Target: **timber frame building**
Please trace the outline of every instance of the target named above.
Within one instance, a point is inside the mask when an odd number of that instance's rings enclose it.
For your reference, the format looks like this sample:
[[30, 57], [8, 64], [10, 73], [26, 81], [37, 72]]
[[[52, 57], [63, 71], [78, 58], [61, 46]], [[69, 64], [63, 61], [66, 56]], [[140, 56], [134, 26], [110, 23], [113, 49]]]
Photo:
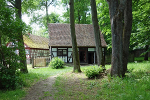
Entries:
[[[36, 58], [37, 57], [49, 57], [49, 46], [48, 48], [49, 39], [44, 37], [35, 35], [28, 33], [29, 34], [25, 34], [23, 35], [24, 45], [26, 53], [27, 64], [33, 63], [32, 62], [32, 57]], [[9, 42], [7, 45], [7, 47], [13, 47], [14, 43], [13, 42]], [[19, 50], [16, 50], [15, 53], [19, 55]]]
[[[54, 23], [50, 23], [49, 25], [48, 23], [49, 37], [49, 47], [51, 58], [56, 57], [62, 58], [66, 63], [71, 63], [73, 62], [72, 47], [71, 37], [70, 28], [70, 24], [64, 24]], [[77, 43], [79, 54], [80, 63], [83, 64], [93, 64], [97, 63], [96, 56], [95, 40], [94, 36], [94, 32], [93, 25], [91, 24], [76, 24], [75, 26], [75, 30]], [[103, 57], [105, 57], [105, 52], [107, 45], [104, 39], [103, 34], [100, 33], [102, 48], [103, 53]]]

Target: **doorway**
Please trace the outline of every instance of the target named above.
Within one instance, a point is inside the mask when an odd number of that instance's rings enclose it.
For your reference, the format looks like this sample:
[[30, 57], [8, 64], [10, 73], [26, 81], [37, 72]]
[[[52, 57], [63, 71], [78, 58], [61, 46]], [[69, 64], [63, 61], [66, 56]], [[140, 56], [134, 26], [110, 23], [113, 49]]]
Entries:
[[89, 52], [88, 55], [88, 64], [93, 64], [94, 62], [94, 52]]
[[81, 63], [86, 62], [85, 53], [84, 51], [80, 51], [80, 61]]
[[79, 53], [80, 63], [87, 63], [87, 48], [79, 48]]

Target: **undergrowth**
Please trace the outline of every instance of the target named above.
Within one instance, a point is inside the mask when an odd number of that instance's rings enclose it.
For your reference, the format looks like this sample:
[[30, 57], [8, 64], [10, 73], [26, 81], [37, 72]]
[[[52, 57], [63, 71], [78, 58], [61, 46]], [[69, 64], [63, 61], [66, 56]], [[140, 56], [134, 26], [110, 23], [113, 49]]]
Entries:
[[0, 100], [21, 100], [23, 97], [24, 96], [26, 95], [27, 91], [32, 85], [41, 80], [48, 78], [50, 76], [56, 75], [59, 74], [73, 70], [72, 69], [72, 67], [67, 67], [63, 69], [53, 69], [48, 67], [42, 68], [38, 68], [32, 69], [31, 66], [32, 65], [28, 66], [28, 69], [29, 73], [27, 74], [23, 74], [20, 76], [23, 81], [25, 86], [21, 89], [11, 90], [5, 90], [7, 91], [0, 90]]
[[99, 76], [101, 72], [102, 73], [103, 72], [103, 68], [99, 66], [89, 66], [85, 71], [85, 75], [89, 78], [95, 78]]
[[[115, 77], [111, 78], [110, 76], [104, 76], [103, 78], [97, 79], [88, 79], [85, 75], [84, 73], [68, 73], [62, 75], [57, 78], [55, 83], [54, 85], [58, 91], [55, 95], [55, 99], [76, 100], [125, 100], [129, 100], [127, 99], [134, 100], [149, 100], [150, 96], [150, 66], [150, 62], [145, 61], [147, 62], [135, 63], [129, 63], [128, 66], [128, 73], [126, 73], [126, 77], [125, 78], [121, 78]], [[71, 67], [67, 67], [64, 69], [53, 69], [46, 67], [48, 68], [43, 68], [29, 69], [29, 73], [27, 74], [22, 74], [21, 76], [22, 80], [27, 84], [24, 88], [15, 90], [1, 91], [0, 89], [0, 100], [20, 100], [26, 93], [29, 87], [30, 87], [38, 81], [42, 79], [45, 79], [50, 76], [70, 71], [70, 72], [74, 69]], [[85, 67], [81, 67], [81, 70], [84, 72], [85, 69], [89, 67], [89, 66]], [[110, 68], [110, 65], [106, 65], [106, 69]]]
[[53, 58], [50, 62], [49, 67], [53, 67], [51, 68], [56, 69], [64, 68], [64, 61], [61, 59], [57, 57]]
[[[144, 62], [140, 63], [130, 63], [128, 64], [128, 68], [129, 72], [127, 73], [125, 78], [113, 77], [112, 79], [109, 75], [104, 77], [100, 79], [87, 79], [87, 78], [84, 73], [80, 74], [66, 74], [59, 76], [56, 80], [55, 85], [56, 89], [57, 87], [58, 93], [55, 94], [55, 99], [61, 99], [65, 98], [65, 100], [75, 99], [82, 100], [149, 100], [150, 96], [150, 66], [150, 62]], [[106, 66], [106, 68], [109, 68], [111, 66]], [[84, 69], [86, 68], [82, 68], [82, 70]]]

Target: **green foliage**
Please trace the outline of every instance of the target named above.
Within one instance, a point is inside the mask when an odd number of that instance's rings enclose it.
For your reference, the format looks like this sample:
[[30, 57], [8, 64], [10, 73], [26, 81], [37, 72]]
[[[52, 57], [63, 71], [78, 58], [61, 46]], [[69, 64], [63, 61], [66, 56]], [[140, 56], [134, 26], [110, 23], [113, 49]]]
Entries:
[[16, 47], [12, 48], [8, 48], [5, 46], [2, 47], [2, 48], [4, 59], [5, 57], [5, 65], [3, 61], [3, 64], [0, 64], [0, 89], [12, 89], [21, 88], [23, 84], [21, 77], [20, 79], [20, 74], [21, 74], [19, 70], [19, 69], [21, 65], [22, 64], [18, 63], [19, 57], [18, 55], [14, 53], [15, 49], [16, 49]]
[[[0, 34], [0, 88], [3, 89], [13, 89], [20, 88], [22, 85], [23, 84], [20, 78], [20, 73], [19, 69], [21, 68], [21, 64], [18, 62], [20, 59], [20, 58], [16, 53], [15, 55], [15, 50], [19, 49], [18, 45], [19, 43], [15, 41], [18, 40], [19, 36], [18, 37], [18, 32], [21, 31], [25, 32], [27, 27], [26, 27], [25, 23], [22, 22], [20, 18], [16, 17], [15, 19], [14, 16], [16, 10], [13, 8], [9, 9], [11, 8], [7, 7], [8, 5], [6, 2], [6, 0], [0, 0]], [[12, 43], [15, 44], [10, 47], [5, 46], [10, 42], [14, 42]]]
[[[75, 23], [82, 24], [91, 24], [92, 23], [90, 9], [90, 0], [75, 0], [74, 3], [74, 11], [75, 9], [74, 13]], [[69, 0], [61, 0], [61, 4], [62, 4], [66, 11], [66, 12], [63, 13], [63, 18], [65, 19], [64, 22], [65, 23], [69, 23], [70, 22], [69, 19], [70, 10], [68, 9], [70, 9], [69, 6]]]
[[[134, 61], [140, 62], [144, 61], [144, 57], [134, 57]], [[150, 60], [150, 57], [147, 59]]]
[[[104, 98], [107, 99], [111, 98], [112, 99], [121, 100], [119, 99], [125, 100], [129, 99], [129, 98], [133, 100], [139, 99], [140, 100], [148, 100], [150, 96], [149, 97], [150, 91], [150, 85], [149, 87], [150, 81], [150, 72], [149, 74], [150, 69], [149, 67], [150, 63], [148, 62], [144, 62], [140, 63], [129, 63], [128, 68], [130, 71], [131, 69], [130, 73], [125, 74], [127, 75], [124, 79], [117, 77], [113, 77], [110, 82], [106, 79], [103, 79], [102, 82], [101, 95], [99, 92], [98, 94], [99, 96], [103, 95]], [[104, 95], [102, 94], [106, 94], [110, 96], [108, 97]]]
[[[132, 10], [133, 18], [132, 29], [132, 33], [130, 39], [130, 50], [138, 49], [141, 48], [145, 48], [145, 45], [150, 45], [150, 36], [149, 31], [150, 33], [150, 27], [149, 29], [150, 23], [149, 25], [150, 21], [149, 14], [150, 13], [149, 8], [150, 8], [150, 4], [149, 0], [132, 0], [132, 6], [133, 4]], [[97, 0], [97, 8], [98, 16], [100, 27], [100, 29], [104, 35], [105, 40], [108, 46], [108, 50], [110, 47], [110, 49], [112, 48], [111, 37], [111, 27], [109, 13], [109, 8], [107, 2], [107, 0]], [[149, 52], [150, 50], [150, 49], [148, 50]]]
[[113, 48], [112, 47], [111, 39], [112, 41], [111, 36], [111, 28], [110, 19], [109, 12], [109, 8], [108, 4], [106, 0], [96, 0], [97, 6], [98, 17], [100, 28], [100, 30], [104, 35], [105, 40], [107, 44], [107, 49], [111, 48], [109, 49]]
[[52, 59], [49, 65], [51, 67], [54, 69], [64, 68], [64, 61], [61, 61], [63, 60], [57, 57], [56, 57]]
[[[30, 23], [33, 24], [34, 23], [38, 23], [41, 27], [45, 27], [46, 29], [47, 25], [47, 16], [41, 16], [41, 15], [37, 13], [33, 15], [33, 18], [32, 18]], [[52, 12], [52, 13], [48, 15], [49, 21], [49, 23], [59, 23], [60, 21], [59, 14]]]
[[91, 67], [87, 69], [86, 68], [85, 73], [88, 78], [94, 78], [98, 76], [99, 74], [100, 76], [100, 74], [103, 70], [103, 68], [102, 67], [94, 66], [89, 66]]
[[[133, 12], [132, 10], [133, 16], [132, 31], [131, 37], [130, 40], [130, 50], [138, 49], [143, 48], [145, 48], [146, 45], [150, 45], [150, 33], [149, 35], [150, 29], [150, 19], [149, 15], [150, 11], [149, 12], [150, 4], [149, 0], [134, 0], [132, 1], [133, 3], [132, 2], [133, 8]], [[150, 49], [148, 50], [149, 52], [150, 50]]]
[[0, 64], [0, 89], [12, 89], [21, 88], [23, 84], [22, 79], [20, 77], [20, 73], [19, 73], [16, 71], [15, 73], [13, 69], [7, 68], [4, 66]]
[[[100, 79], [89, 80], [85, 79], [85, 76], [81, 74], [83, 73], [77, 74], [72, 73], [70, 74], [64, 74], [59, 76], [56, 80], [55, 86], [58, 91], [55, 95], [57, 100], [64, 98], [68, 100], [71, 98], [74, 100], [78, 99], [79, 100], [129, 100], [127, 99], [136, 100], [149, 100], [150, 96], [150, 66], [150, 62], [143, 62], [141, 63], [129, 63], [128, 65], [128, 69], [132, 70], [131, 73], [127, 73], [125, 78], [114, 77], [109, 81], [108, 77], [106, 76]], [[85, 66], [81, 68], [83, 69], [88, 68], [92, 66]], [[111, 65], [106, 65], [107, 69], [111, 67]], [[134, 68], [133, 70], [131, 69]], [[65, 90], [64, 88], [65, 86]]]
[[0, 89], [0, 100], [22, 100], [23, 97], [27, 94], [27, 90], [29, 90], [30, 89], [32, 85], [41, 80], [48, 78], [49, 76], [53, 76], [58, 74], [65, 73], [69, 71], [72, 71], [72, 67], [67, 67], [64, 69], [52, 69], [47, 67], [41, 68], [33, 69], [31, 65], [28, 65], [28, 69], [29, 73], [27, 74], [21, 74], [20, 77], [23, 81], [24, 85], [23, 84], [24, 88], [20, 89], [12, 90], [4, 91]]
[[[35, 31], [34, 35], [35, 34], [37, 34], [41, 36], [48, 37], [48, 28], [47, 24], [50, 23], [57, 23], [61, 21], [59, 16], [61, 15], [57, 14], [54, 12], [50, 14], [49, 15], [49, 11], [48, 11], [50, 7], [50, 6], [54, 6], [56, 5], [58, 1], [56, 0], [23, 0], [22, 4], [22, 8], [24, 9], [22, 9], [24, 13], [28, 14], [29, 17], [31, 15], [32, 16], [31, 19], [30, 24], [34, 24], [35, 23], [39, 25], [41, 27], [39, 31]], [[39, 13], [44, 11], [45, 11], [45, 12], [44, 16], [43, 13]]]
[[43, 28], [41, 28], [35, 33], [38, 35], [46, 37], [49, 37], [48, 33], [47, 18], [48, 16], [49, 21], [48, 19], [48, 23], [60, 23], [61, 22], [60, 15], [56, 13], [53, 12], [47, 16], [45, 15], [41, 15], [37, 13], [34, 14], [33, 12], [33, 16], [30, 22], [30, 24], [34, 24], [35, 23], [39, 25], [41, 27]]
[[46, 1], [47, 3], [48, 8], [50, 5], [56, 6], [55, 5], [57, 4], [57, 0], [23, 0], [22, 3], [22, 9], [23, 13], [28, 13], [26, 14], [31, 15], [34, 11], [41, 10], [45, 10], [45, 8], [44, 8], [46, 5]]

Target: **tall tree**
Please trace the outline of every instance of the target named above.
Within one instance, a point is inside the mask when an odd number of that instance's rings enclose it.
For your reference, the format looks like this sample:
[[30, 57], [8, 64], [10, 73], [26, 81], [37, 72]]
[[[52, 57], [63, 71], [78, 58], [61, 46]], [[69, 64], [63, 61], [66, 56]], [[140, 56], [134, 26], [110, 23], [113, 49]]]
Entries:
[[100, 32], [98, 23], [97, 12], [96, 4], [95, 0], [89, 0], [91, 1], [91, 5], [92, 19], [94, 31], [95, 39], [96, 48], [97, 62], [97, 63], [99, 67], [102, 63], [102, 57], [103, 59], [102, 55], [103, 57], [102, 52], [102, 48], [101, 43]]
[[81, 72], [80, 65], [79, 56], [78, 52], [76, 39], [75, 30], [75, 26], [74, 13], [74, 0], [70, 0], [70, 4], [69, 2], [70, 6], [70, 23], [71, 37], [72, 41], [73, 55], [73, 63], [74, 65], [73, 72]]
[[107, 1], [109, 5], [109, 11], [111, 24], [112, 40], [112, 60], [111, 65], [112, 63], [111, 70], [111, 75], [113, 76], [117, 76], [121, 77], [125, 76], [125, 73], [127, 69], [128, 51], [129, 47], [131, 31], [132, 23], [132, 0], [107, 0]]
[[41, 0], [39, 3], [39, 8], [42, 9], [40, 8], [44, 7], [46, 11], [45, 10], [46, 14], [46, 18], [47, 24], [49, 23], [50, 19], [49, 18], [48, 9], [50, 5], [55, 4], [53, 3], [57, 1], [55, 0]]
[[[28, 73], [27, 67], [26, 56], [24, 44], [22, 30], [21, 30], [19, 31], [18, 32], [18, 44], [19, 50], [20, 62], [22, 65], [21, 72], [26, 73]], [[15, 0], [15, 7], [17, 10], [16, 17], [17, 17], [21, 18], [19, 19], [22, 20], [22, 18], [21, 14], [22, 16], [21, 11], [21, 0]]]
[[129, 51], [130, 39], [132, 28], [132, 0], [129, 0], [125, 2], [124, 17], [124, 21], [123, 25], [124, 23], [123, 32], [123, 62], [122, 60], [123, 64], [123, 71], [122, 76], [124, 76], [126, 71], [127, 71], [127, 66], [129, 54]]
[[110, 20], [109, 11], [109, 7], [106, 1], [107, 0], [96, 0], [97, 7], [98, 19], [100, 27], [101, 34], [102, 33], [103, 33], [105, 40], [107, 44], [107, 52], [106, 50], [107, 53], [105, 54], [111, 54], [112, 46], [112, 44], [111, 39], [112, 41], [111, 32], [111, 27]]
[[[39, 14], [35, 14], [37, 15], [33, 15], [33, 17], [30, 22], [31, 24], [36, 23], [40, 25], [40, 27], [47, 27], [47, 16], [42, 16]], [[49, 19], [49, 23], [57, 23], [61, 22], [61, 20], [59, 16], [61, 16], [59, 14], [52, 12], [52, 13], [48, 15]]]
[[[20, 75], [18, 69], [20, 69], [21, 66], [19, 62], [18, 63], [19, 58], [17, 54], [15, 52], [18, 48], [17, 41], [16, 41], [18, 38], [18, 31], [23, 30], [24, 30], [25, 25], [19, 18], [15, 18], [14, 16], [15, 10], [14, 8], [8, 8], [11, 6], [6, 3], [6, 0], [0, 0], [0, 89], [14, 89], [19, 86], [20, 88], [19, 84], [23, 85], [22, 84], [22, 81], [19, 79]], [[7, 48], [7, 43], [11, 43], [8, 46]]]
[[[32, 20], [32, 24], [34, 20], [35, 22], [33, 23], [36, 23], [38, 21], [42, 21], [44, 19], [45, 20], [44, 23], [39, 23], [42, 24], [43, 24], [44, 28], [43, 26], [43, 30], [46, 31], [42, 33], [45, 33], [44, 36], [45, 34], [48, 35], [48, 25], [47, 24], [50, 23], [50, 19], [51, 20], [49, 16], [50, 16], [48, 12], [50, 12], [48, 10], [51, 5], [56, 5], [57, 1], [58, 0], [25, 0], [23, 3], [23, 11], [26, 13], [30, 12], [28, 11], [33, 12], [28, 14], [33, 16]], [[38, 13], [37, 10], [41, 11], [45, 10], [45, 15], [44, 17], [42, 12], [42, 14]], [[46, 20], [46, 25], [45, 26], [45, 22]], [[35, 10], [36, 12], [34, 12]]]
[[[41, 27], [43, 28], [37, 32], [35, 33], [41, 36], [48, 37], [48, 33], [47, 35], [48, 32], [47, 27], [47, 16], [45, 15], [46, 16], [42, 16], [39, 14], [36, 15], [35, 14], [30, 22], [32, 24], [36, 23], [37, 24]], [[49, 19], [49, 22], [48, 23], [57, 23], [61, 22], [60, 15], [53, 12], [52, 13], [48, 15]], [[42, 33], [44, 34], [41, 34]]]

